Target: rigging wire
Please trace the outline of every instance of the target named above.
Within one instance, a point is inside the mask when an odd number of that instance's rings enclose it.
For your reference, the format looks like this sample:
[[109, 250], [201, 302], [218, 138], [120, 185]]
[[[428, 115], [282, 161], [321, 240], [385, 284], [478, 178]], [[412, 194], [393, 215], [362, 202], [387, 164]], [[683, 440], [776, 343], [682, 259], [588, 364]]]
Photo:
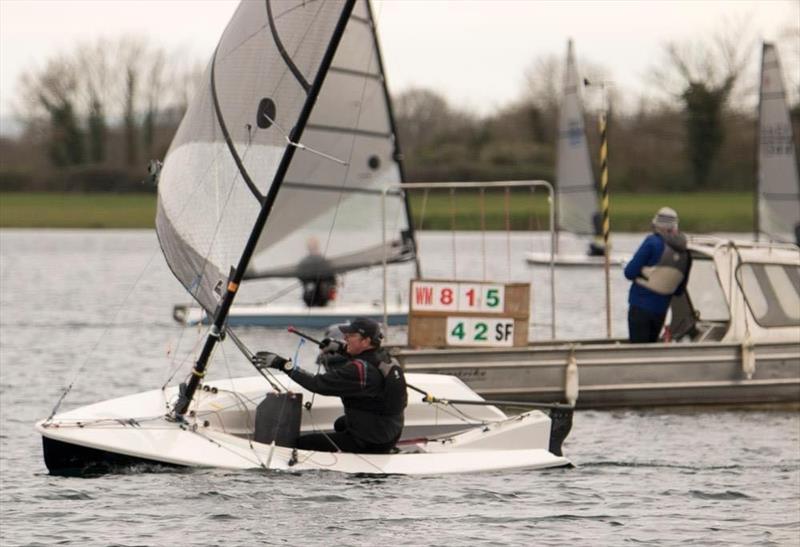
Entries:
[[453, 279], [458, 279], [457, 272], [456, 236], [456, 203], [455, 188], [450, 188], [449, 192], [450, 194], [451, 216], [451, 243], [452, 249]]
[[[172, 366], [170, 370], [170, 374], [162, 385], [161, 389], [163, 390], [167, 388], [167, 387], [181, 368], [186, 364], [188, 359], [194, 359], [192, 355], [196, 353], [203, 338], [204, 337], [198, 336], [195, 341], [194, 345], [186, 355], [176, 364], [178, 347], [173, 354]], [[181, 329], [181, 332], [179, 336], [179, 343], [183, 338], [185, 329]]]
[[230, 327], [226, 327], [226, 333], [242, 353], [248, 360], [265, 379], [276, 392], [289, 392], [288, 388], [282, 385], [277, 376], [267, 369], [266, 371], [256, 366], [254, 362], [254, 355], [233, 331]]
[[507, 278], [510, 283], [512, 278], [511, 267], [511, 234], [510, 211], [510, 187], [505, 187], [504, 192], [504, 201], [505, 223], [506, 232], [507, 262]]
[[[357, 137], [354, 132], [350, 137], [350, 142], [347, 161], [338, 160], [340, 164], [344, 166], [345, 170], [339, 187], [336, 203], [333, 209], [333, 215], [327, 233], [324, 247], [323, 256], [327, 256], [331, 244], [333, 232], [337, 223], [341, 206], [344, 199], [344, 193], [343, 191], [347, 184], [349, 178], [351, 165]], [[358, 128], [361, 122], [363, 111], [364, 98], [366, 93], [368, 78], [362, 77], [361, 90], [358, 103], [358, 113], [354, 124], [354, 128]], [[366, 66], [368, 70], [373, 65], [377, 51], [372, 46]], [[336, 159], [331, 156], [317, 152], [314, 152], [325, 158]], [[303, 146], [301, 149], [306, 149], [313, 152], [315, 151]], [[307, 315], [312, 312], [309, 308]]]
[[105, 326], [97, 339], [90, 349], [85, 358], [76, 365], [73, 366], [73, 370], [68, 375], [71, 379], [57, 400], [50, 414], [45, 422], [49, 422], [55, 415], [58, 411], [61, 405], [73, 387], [80, 374], [86, 366], [112, 326], [116, 323], [122, 311], [126, 306], [128, 301], [150, 267], [158, 251], [153, 251], [144, 266], [123, 298], [122, 302], [118, 305], [114, 314], [110, 322], [104, 322]]
[[479, 190], [480, 217], [481, 235], [482, 274], [482, 280], [487, 282], [487, 268], [486, 245], [486, 229], [485, 206], [485, 190], [482, 186]]
[[[422, 232], [425, 218], [427, 205], [429, 194], [429, 189], [425, 188], [423, 191], [422, 202], [420, 209], [419, 216], [419, 232]], [[421, 255], [420, 241], [416, 241], [417, 249], [417, 253]]]

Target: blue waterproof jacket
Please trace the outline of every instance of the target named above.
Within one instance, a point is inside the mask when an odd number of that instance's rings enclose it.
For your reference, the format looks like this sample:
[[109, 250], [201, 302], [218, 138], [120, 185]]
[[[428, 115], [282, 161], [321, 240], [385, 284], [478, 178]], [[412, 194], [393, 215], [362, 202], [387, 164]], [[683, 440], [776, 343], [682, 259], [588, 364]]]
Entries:
[[[677, 252], [687, 253], [685, 237], [679, 234], [670, 238], [668, 244], [660, 233], [652, 233], [646, 237], [624, 270], [625, 277], [633, 282], [630, 287], [628, 302], [630, 306], [635, 306], [659, 315], [667, 313], [672, 296], [660, 294], [635, 282], [636, 278], [643, 276], [643, 268], [656, 266], [660, 261], [665, 249], [665, 245], [669, 245]], [[673, 294], [680, 295], [684, 293], [691, 263], [690, 258], [683, 279]]]

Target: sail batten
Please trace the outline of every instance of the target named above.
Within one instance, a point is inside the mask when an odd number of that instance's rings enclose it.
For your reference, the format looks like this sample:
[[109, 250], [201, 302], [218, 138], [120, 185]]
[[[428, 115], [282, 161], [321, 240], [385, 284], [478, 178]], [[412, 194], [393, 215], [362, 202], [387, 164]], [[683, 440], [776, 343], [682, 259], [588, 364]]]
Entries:
[[758, 139], [757, 210], [757, 232], [766, 234], [771, 238], [787, 242], [796, 242], [798, 228], [800, 227], [800, 179], [798, 172], [796, 149], [792, 127], [787, 104], [778, 54], [774, 45], [764, 42], [762, 50], [762, 65], [760, 89]]
[[[368, 194], [374, 196], [379, 196], [385, 193], [381, 190], [369, 188], [347, 187], [336, 187], [304, 182], [294, 181], [284, 181], [283, 186], [314, 191], [342, 194]], [[386, 195], [402, 197], [402, 194], [398, 191], [389, 191]]]
[[[335, 256], [328, 255], [327, 259], [329, 266], [326, 271], [335, 274], [339, 274], [356, 269], [379, 266], [384, 263], [393, 264], [411, 261], [415, 259], [413, 244], [407, 242], [393, 242], [385, 246], [381, 245], [360, 251], [358, 253]], [[285, 266], [287, 267], [259, 270], [248, 270], [245, 274], [244, 279], [252, 279], [282, 277], [299, 277], [301, 270], [297, 265]]]
[[306, 128], [309, 130], [344, 133], [383, 139], [391, 138], [393, 134], [348, 127], [344, 127], [328, 126], [316, 124], [311, 124]]

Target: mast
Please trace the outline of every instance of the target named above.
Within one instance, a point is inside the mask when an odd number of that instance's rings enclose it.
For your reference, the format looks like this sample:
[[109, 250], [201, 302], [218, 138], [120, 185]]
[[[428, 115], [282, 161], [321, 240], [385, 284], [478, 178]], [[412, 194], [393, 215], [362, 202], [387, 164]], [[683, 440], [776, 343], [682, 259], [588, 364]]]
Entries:
[[760, 230], [759, 207], [761, 178], [760, 173], [761, 169], [760, 162], [761, 130], [761, 120], [763, 96], [764, 64], [765, 51], [768, 46], [767, 41], [762, 42], [762, 55], [759, 84], [759, 91], [758, 114], [756, 118], [755, 144], [754, 148], [755, 162], [754, 161], [755, 172], [753, 192], [753, 232], [755, 241], [759, 241], [760, 237]]
[[[393, 144], [394, 148], [393, 156], [398, 166], [401, 184], [407, 182], [403, 162], [403, 156], [400, 145], [393, 107], [388, 88], [381, 50], [377, 34], [376, 26], [370, 0], [366, 0], [366, 6], [369, 18], [370, 28], [376, 53], [376, 58], [381, 76], [381, 83], [387, 107], [389, 122], [394, 138]], [[413, 220], [410, 209], [410, 205], [407, 193], [404, 193], [404, 198], [408, 227], [413, 247], [416, 276], [421, 278], [421, 269], [419, 259], [417, 255], [417, 247]]]
[[[180, 420], [187, 411], [194, 395], [205, 373], [206, 367], [216, 345], [222, 338], [225, 321], [245, 272], [255, 250], [261, 233], [268, 218], [295, 152], [296, 146], [289, 144], [285, 151], [274, 177], [271, 187], [264, 199], [259, 213], [236, 268], [231, 272], [226, 289], [216, 313], [215, 319], [199, 357], [193, 369], [188, 384], [182, 384], [178, 399], [173, 409], [173, 418]], [[297, 121], [288, 136], [291, 143], [299, 143], [335, 54], [354, 6], [356, 0], [346, 0], [330, 42], [321, 61], [320, 67], [310, 88]]]

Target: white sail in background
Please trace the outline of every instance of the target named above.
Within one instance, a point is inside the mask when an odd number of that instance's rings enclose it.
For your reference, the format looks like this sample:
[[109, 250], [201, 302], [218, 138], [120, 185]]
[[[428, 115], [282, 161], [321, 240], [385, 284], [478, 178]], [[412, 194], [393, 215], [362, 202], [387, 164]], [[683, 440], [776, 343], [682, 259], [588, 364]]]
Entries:
[[790, 242], [796, 242], [795, 230], [800, 222], [800, 187], [796, 151], [791, 122], [787, 106], [777, 50], [772, 44], [763, 43], [759, 112], [758, 155], [758, 232], [767, 234], [774, 239]]
[[584, 114], [581, 97], [581, 82], [574, 56], [572, 40], [568, 44], [562, 103], [559, 115], [559, 128], [557, 148], [556, 183], [558, 228], [577, 234], [588, 235], [594, 234], [593, 218], [597, 211], [598, 204], [596, 185], [591, 163], [590, 154], [585, 128]]
[[[261, 236], [248, 273], [270, 275], [272, 270], [288, 276], [306, 252], [306, 240], [316, 236], [329, 259], [341, 256], [351, 268], [375, 261], [374, 255], [382, 256], [380, 187], [401, 181], [395, 150], [395, 138], [369, 6], [361, 1], [355, 6], [299, 144], [289, 142], [288, 136], [298, 120], [344, 7], [344, 2], [304, 0], [242, 2], [224, 32], [204, 77], [205, 85], [191, 103], [167, 155], [159, 179], [157, 229], [162, 248], [172, 271], [204, 308], [212, 312], [232, 266], [236, 266], [288, 146], [298, 145]], [[413, 257], [404, 198], [396, 194], [387, 200], [391, 244], [389, 261]]]

